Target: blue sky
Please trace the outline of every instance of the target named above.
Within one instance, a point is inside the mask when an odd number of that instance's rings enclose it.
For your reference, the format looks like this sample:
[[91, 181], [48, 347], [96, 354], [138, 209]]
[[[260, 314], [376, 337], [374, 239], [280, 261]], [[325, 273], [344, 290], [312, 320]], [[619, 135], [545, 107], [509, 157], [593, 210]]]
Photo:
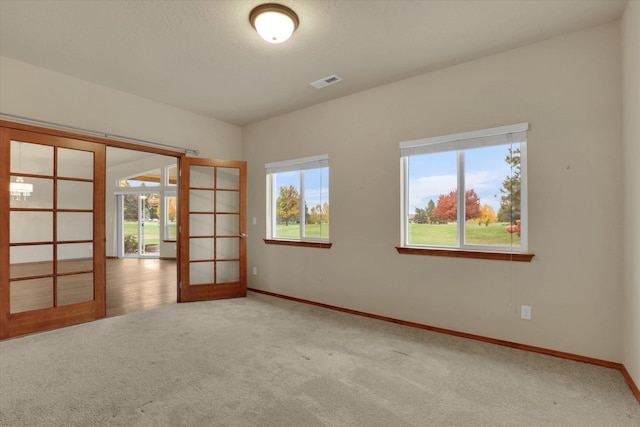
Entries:
[[[437, 204], [439, 194], [447, 194], [457, 187], [457, 151], [440, 153], [411, 156], [409, 162], [409, 209], [408, 214], [414, 214], [416, 207], [425, 208], [431, 198]], [[466, 190], [474, 189], [480, 198], [480, 204], [490, 204], [497, 215], [500, 206], [502, 182], [507, 176], [511, 174], [510, 167], [504, 160], [508, 152], [508, 146], [495, 146], [482, 148], [466, 150], [465, 161], [465, 182]]]
[[[320, 168], [318, 169], [305, 170], [305, 198], [307, 205], [310, 209], [318, 204], [322, 205], [329, 202], [329, 168]], [[284, 172], [276, 174], [276, 180], [274, 187], [275, 197], [278, 197], [280, 187], [292, 185], [300, 192], [300, 171]]]

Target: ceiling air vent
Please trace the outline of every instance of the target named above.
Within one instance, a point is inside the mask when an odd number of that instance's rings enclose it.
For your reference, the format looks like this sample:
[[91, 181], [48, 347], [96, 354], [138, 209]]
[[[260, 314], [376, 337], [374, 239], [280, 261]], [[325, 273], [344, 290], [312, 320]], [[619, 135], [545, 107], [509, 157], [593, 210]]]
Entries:
[[329, 76], [311, 83], [309, 84], [311, 85], [317, 89], [320, 89], [325, 87], [339, 82], [343, 79], [336, 75], [332, 75], [330, 76]]

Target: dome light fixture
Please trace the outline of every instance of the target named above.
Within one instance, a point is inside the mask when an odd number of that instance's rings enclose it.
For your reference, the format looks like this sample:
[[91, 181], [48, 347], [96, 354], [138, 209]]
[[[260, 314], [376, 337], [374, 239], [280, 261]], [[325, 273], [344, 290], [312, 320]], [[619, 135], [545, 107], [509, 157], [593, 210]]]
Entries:
[[252, 25], [263, 39], [271, 43], [281, 43], [287, 40], [297, 28], [299, 24], [299, 19], [296, 13], [288, 7], [279, 4], [271, 3], [266, 3], [256, 7], [250, 12], [249, 19]]

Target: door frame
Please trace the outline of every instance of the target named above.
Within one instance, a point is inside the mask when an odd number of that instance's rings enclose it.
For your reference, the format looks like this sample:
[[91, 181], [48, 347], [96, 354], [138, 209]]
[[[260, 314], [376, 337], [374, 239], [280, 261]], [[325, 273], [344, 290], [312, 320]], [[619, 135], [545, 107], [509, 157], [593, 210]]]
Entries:
[[[8, 191], [0, 192], [0, 339], [8, 338], [58, 328], [106, 317], [106, 242], [104, 216], [106, 195], [104, 189], [95, 197], [94, 212], [101, 210], [102, 227], [94, 225], [94, 283], [102, 280], [102, 285], [98, 290], [95, 286], [94, 301], [70, 305], [65, 316], [53, 316], [50, 309], [37, 310], [36, 317], [25, 314], [30, 312], [10, 314], [9, 270], [10, 262], [9, 236], [10, 232], [10, 196]], [[34, 138], [50, 142], [44, 145], [52, 145], [51, 140], [64, 143], [63, 139], [74, 140], [102, 145], [105, 153], [107, 147], [122, 148], [177, 158], [178, 170], [180, 172], [180, 160], [187, 155], [178, 151], [174, 151], [60, 130], [4, 120], [0, 120], [0, 130], [2, 137], [11, 140], [10, 133], [24, 131], [35, 135]], [[9, 144], [6, 144], [6, 150], [0, 157], [0, 187], [10, 182], [10, 169]], [[94, 162], [95, 176], [101, 171], [103, 183], [106, 178], [106, 155], [102, 155], [101, 160]], [[180, 282], [180, 268], [177, 268], [176, 287]], [[180, 244], [177, 248], [177, 257], [178, 263], [180, 258]], [[180, 204], [180, 192], [178, 186], [177, 195]], [[16, 318], [20, 327], [12, 327], [16, 322]], [[89, 304], [96, 306], [88, 309]], [[178, 242], [180, 237], [178, 232]]]
[[[141, 219], [144, 212], [142, 196], [151, 195], [157, 195], [159, 200], [163, 202], [166, 191], [162, 190], [150, 190], [143, 192], [118, 192], [116, 195], [116, 237], [115, 243], [117, 244], [116, 252], [116, 256], [120, 258], [133, 258], [150, 259], [161, 258], [159, 248], [157, 253], [153, 253], [149, 254], [143, 253], [144, 243], [144, 227], [145, 221]], [[135, 254], [127, 254], [124, 245], [125, 236], [124, 203], [125, 196], [136, 196], [138, 205], [137, 250]], [[159, 221], [159, 237], [162, 233], [160, 229], [164, 225]]]

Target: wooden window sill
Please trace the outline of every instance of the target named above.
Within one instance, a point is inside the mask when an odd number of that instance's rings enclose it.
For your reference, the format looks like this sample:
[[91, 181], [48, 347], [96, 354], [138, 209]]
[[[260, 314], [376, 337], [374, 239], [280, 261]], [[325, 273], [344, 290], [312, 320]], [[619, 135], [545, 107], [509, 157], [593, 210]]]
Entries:
[[436, 249], [405, 247], [395, 247], [399, 254], [421, 255], [428, 256], [439, 256], [460, 258], [483, 259], [509, 261], [530, 262], [535, 254], [523, 253], [491, 252], [481, 251], [474, 251], [455, 249]]
[[301, 241], [283, 240], [267, 239], [263, 239], [266, 244], [281, 245], [290, 246], [309, 247], [327, 249], [331, 248], [332, 243], [326, 242], [317, 242]]

